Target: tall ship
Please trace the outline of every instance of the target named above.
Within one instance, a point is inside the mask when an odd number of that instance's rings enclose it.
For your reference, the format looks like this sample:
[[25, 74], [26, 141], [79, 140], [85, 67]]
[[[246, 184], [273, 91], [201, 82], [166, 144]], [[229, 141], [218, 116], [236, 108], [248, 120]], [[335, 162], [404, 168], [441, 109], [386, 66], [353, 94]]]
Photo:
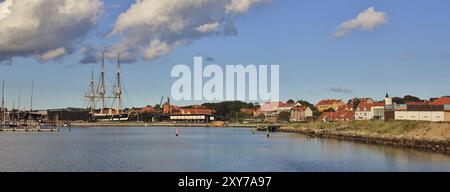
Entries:
[[[87, 108], [90, 112], [91, 121], [128, 121], [130, 116], [123, 108], [121, 80], [120, 63], [120, 53], [117, 54], [117, 62], [115, 79], [114, 83], [112, 87], [111, 95], [107, 94], [105, 79], [105, 65], [104, 52], [102, 55], [102, 61], [100, 69], [100, 75], [99, 80], [97, 86], [96, 86], [94, 78], [94, 70], [92, 67], [91, 78], [89, 88], [85, 95], [88, 100], [88, 104]], [[105, 102], [113, 100], [112, 106], [107, 106]]]

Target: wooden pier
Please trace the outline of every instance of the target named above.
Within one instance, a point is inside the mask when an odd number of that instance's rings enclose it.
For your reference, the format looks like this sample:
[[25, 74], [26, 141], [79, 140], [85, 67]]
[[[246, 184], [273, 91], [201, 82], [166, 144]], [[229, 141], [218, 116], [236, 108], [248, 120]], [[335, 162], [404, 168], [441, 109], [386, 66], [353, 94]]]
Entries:
[[45, 128], [27, 127], [6, 127], [4, 128], [0, 128], [0, 132], [59, 132], [59, 128], [53, 127], [49, 128]]
[[31, 129], [15, 128], [3, 128], [5, 129], [0, 129], [0, 132], [59, 132], [59, 129], [58, 128], [46, 129]]

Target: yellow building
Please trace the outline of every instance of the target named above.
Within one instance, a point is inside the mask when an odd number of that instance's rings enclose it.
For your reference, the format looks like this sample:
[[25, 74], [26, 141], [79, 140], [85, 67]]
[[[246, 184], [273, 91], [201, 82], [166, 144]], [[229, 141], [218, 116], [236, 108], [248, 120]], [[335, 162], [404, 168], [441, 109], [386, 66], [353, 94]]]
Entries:
[[334, 109], [336, 111], [341, 107], [346, 105], [342, 100], [332, 99], [324, 99], [326, 100], [321, 100], [316, 106], [317, 109], [321, 112], [325, 111], [329, 109]]

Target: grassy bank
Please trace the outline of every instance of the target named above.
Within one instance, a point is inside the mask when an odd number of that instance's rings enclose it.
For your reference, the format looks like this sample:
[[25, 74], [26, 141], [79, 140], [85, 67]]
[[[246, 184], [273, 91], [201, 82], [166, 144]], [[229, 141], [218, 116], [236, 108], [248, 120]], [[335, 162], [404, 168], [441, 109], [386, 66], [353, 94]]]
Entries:
[[301, 128], [305, 128], [315, 130], [326, 130], [344, 132], [358, 133], [365, 134], [377, 134], [397, 136], [401, 136], [420, 137], [434, 139], [450, 139], [450, 123], [436, 123], [430, 122], [408, 121], [394, 121], [390, 122], [378, 121], [353, 121], [349, 122], [334, 122], [330, 123], [320, 122], [304, 123], [288, 124], [284, 126], [296, 129]]
[[305, 134], [314, 137], [333, 138], [356, 141], [370, 143], [391, 145], [416, 148], [424, 149], [443, 153], [450, 154], [450, 123], [444, 123], [421, 122], [411, 121], [394, 121], [390, 122], [378, 121], [353, 121], [351, 122], [339, 122], [327, 123], [321, 122], [303, 123], [287, 124], [280, 128], [279, 131]]

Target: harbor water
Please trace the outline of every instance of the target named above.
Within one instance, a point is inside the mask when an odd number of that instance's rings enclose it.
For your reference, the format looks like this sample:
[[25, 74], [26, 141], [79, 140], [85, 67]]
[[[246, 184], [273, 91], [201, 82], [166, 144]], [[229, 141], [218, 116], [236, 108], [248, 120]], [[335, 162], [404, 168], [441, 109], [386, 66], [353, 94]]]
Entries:
[[251, 129], [231, 128], [177, 128], [139, 128], [76, 128], [72, 127], [69, 133], [69, 128], [63, 128], [58, 132], [40, 133], [10, 132], [0, 132], [0, 171], [5, 172], [13, 171], [52, 172], [107, 171], [155, 171], [159, 172], [174, 171], [214, 172], [231, 171], [245, 172], [250, 171], [288, 172], [371, 171], [450, 171], [450, 156], [414, 149], [366, 144], [328, 139], [309, 138], [298, 134], [280, 133], [272, 133], [268, 139], [265, 132], [253, 134]]

